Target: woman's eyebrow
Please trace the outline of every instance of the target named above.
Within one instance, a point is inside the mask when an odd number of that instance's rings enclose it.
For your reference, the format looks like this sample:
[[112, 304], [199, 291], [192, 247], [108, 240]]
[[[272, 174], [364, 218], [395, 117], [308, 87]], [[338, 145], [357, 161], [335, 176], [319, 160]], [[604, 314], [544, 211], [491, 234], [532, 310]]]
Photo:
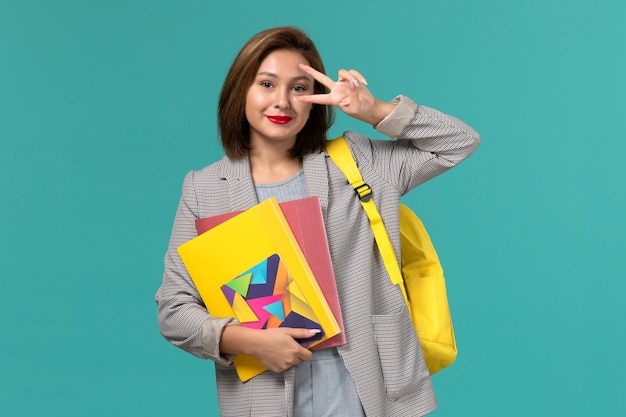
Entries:
[[[291, 81], [299, 81], [304, 80], [302, 81], [312, 82], [312, 81], [311, 77], [304, 75], [301, 75], [291, 78]], [[268, 71], [263, 71], [256, 74], [270, 77], [274, 78], [278, 78], [278, 75], [272, 72]]]

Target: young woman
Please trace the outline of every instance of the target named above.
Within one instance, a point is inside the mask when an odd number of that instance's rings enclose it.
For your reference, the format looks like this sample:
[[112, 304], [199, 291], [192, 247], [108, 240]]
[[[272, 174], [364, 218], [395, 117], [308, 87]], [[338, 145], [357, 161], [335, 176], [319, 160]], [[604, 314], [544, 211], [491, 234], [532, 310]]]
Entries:
[[[165, 262], [164, 280], [156, 295], [160, 331], [170, 342], [196, 356], [214, 360], [221, 416], [422, 416], [436, 408], [436, 400], [410, 316], [399, 289], [390, 282], [362, 206], [342, 172], [332, 162], [324, 149], [335, 106], [352, 117], [372, 125], [392, 140], [373, 140], [354, 132], [344, 133], [364, 179], [373, 188], [377, 205], [399, 258], [398, 206], [400, 197], [416, 186], [458, 164], [476, 149], [480, 138], [473, 129], [457, 119], [399, 96], [391, 102], [379, 101], [368, 91], [366, 79], [356, 70], [340, 70], [336, 80], [325, 75], [324, 65], [312, 41], [299, 28], [279, 27], [260, 32], [246, 43], [235, 59], [226, 78], [219, 102], [219, 129], [226, 157], [198, 171], [192, 171], [186, 176]], [[225, 212], [247, 209], [272, 195], [282, 201], [315, 195], [320, 196], [347, 339], [346, 345], [312, 352], [302, 347], [294, 340], [311, 336], [306, 329], [284, 329], [256, 330], [237, 325], [236, 319], [210, 316], [177, 253], [177, 247], [196, 236], [194, 220]], [[256, 356], [269, 370], [242, 384], [230, 362], [236, 353]]]

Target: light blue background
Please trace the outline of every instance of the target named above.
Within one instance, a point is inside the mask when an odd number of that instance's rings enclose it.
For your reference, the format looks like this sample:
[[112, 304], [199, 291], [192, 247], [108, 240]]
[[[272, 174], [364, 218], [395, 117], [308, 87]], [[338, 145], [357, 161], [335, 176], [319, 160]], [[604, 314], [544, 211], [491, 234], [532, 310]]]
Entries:
[[[254, 2], [166, 1], [131, 0], [91, 1], [0, 0], [0, 272], [0, 416], [209, 416], [217, 414], [213, 366], [171, 346], [158, 333], [153, 296], [161, 280], [162, 262], [184, 174], [221, 157], [216, 135], [216, 102], [223, 78], [236, 52], [251, 35], [268, 27], [288, 24], [302, 26], [316, 42], [332, 75], [341, 67], [360, 69], [374, 94], [387, 100], [400, 93], [464, 119], [482, 134], [483, 144], [476, 154], [456, 169], [420, 187], [406, 198], [426, 222], [446, 269], [449, 294], [460, 352], [457, 363], [433, 377], [441, 405], [433, 416], [626, 416], [624, 299], [626, 140], [624, 125], [626, 81], [626, 3], [620, 0], [502, 0]], [[351, 129], [376, 135], [369, 127], [339, 116], [332, 134]]]

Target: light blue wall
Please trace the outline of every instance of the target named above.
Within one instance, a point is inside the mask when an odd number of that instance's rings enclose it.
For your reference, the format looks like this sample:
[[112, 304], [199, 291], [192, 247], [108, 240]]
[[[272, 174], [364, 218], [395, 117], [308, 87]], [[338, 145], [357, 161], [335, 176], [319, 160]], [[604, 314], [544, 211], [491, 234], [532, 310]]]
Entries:
[[[215, 8], [210, 1], [86, 1], [0, 0], [0, 236], [2, 267], [0, 283], [0, 416], [216, 416], [213, 366], [172, 347], [159, 336], [152, 297], [160, 282], [164, 254], [184, 174], [222, 156], [216, 138], [215, 107], [222, 80], [238, 48], [253, 34], [272, 25], [301, 25], [316, 41], [331, 74], [343, 67], [360, 69], [377, 97], [388, 99], [400, 93], [464, 119], [482, 134], [483, 144], [475, 155], [456, 169], [420, 187], [406, 198], [427, 224], [444, 263], [460, 353], [457, 363], [434, 377], [441, 406], [434, 416], [625, 416], [624, 297], [626, 143], [624, 124], [626, 2], [615, 0], [567, 0], [314, 1], [229, 1]], [[375, 135], [369, 127], [339, 116], [333, 134], [349, 128]]]

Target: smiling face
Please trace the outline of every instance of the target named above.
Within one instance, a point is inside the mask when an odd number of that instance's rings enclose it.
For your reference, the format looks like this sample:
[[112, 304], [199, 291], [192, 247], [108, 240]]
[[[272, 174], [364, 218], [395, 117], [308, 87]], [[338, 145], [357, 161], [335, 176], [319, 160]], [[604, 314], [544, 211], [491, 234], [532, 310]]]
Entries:
[[293, 147], [297, 136], [307, 122], [312, 105], [295, 101], [294, 97], [301, 95], [313, 94], [314, 80], [298, 67], [300, 63], [308, 64], [307, 60], [301, 55], [294, 51], [281, 49], [272, 52], [264, 59], [259, 67], [253, 82], [247, 92], [245, 106], [245, 115], [250, 127], [250, 142], [251, 148], [258, 148], [275, 142], [284, 142], [288, 149]]

